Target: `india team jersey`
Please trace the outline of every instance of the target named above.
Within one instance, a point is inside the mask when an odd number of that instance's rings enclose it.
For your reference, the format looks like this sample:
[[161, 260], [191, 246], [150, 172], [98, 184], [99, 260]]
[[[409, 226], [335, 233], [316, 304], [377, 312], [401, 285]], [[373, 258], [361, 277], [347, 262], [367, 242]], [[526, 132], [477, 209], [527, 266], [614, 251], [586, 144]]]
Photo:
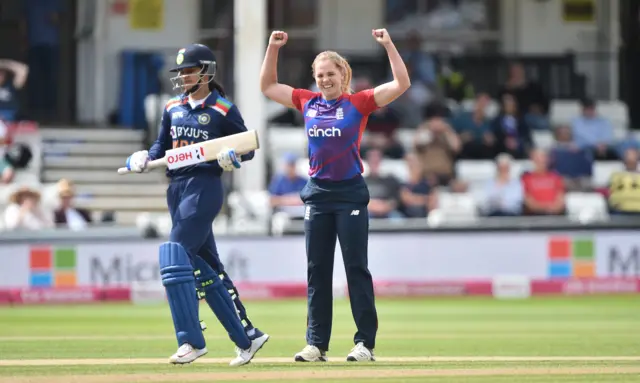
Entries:
[[303, 113], [308, 144], [309, 156], [309, 176], [314, 178], [334, 181], [338, 181], [350, 179], [362, 173], [363, 167], [360, 155], [360, 142], [370, 114], [378, 108], [374, 99], [374, 90], [370, 89], [353, 94], [344, 94], [337, 99], [329, 101], [324, 99], [320, 93], [316, 93], [303, 89], [294, 89], [292, 99], [294, 106]]
[[[228, 100], [222, 97], [217, 91], [213, 91], [204, 103], [192, 109], [185, 94], [168, 101], [164, 109], [159, 135], [157, 139], [149, 150], [149, 159], [155, 159], [162, 158], [167, 150], [247, 131], [246, 127], [238, 108]], [[170, 177], [188, 174], [198, 171], [209, 171], [218, 176], [223, 172], [216, 160], [172, 170], [167, 169], [166, 174]], [[254, 152], [241, 156], [242, 161], [253, 159]]]

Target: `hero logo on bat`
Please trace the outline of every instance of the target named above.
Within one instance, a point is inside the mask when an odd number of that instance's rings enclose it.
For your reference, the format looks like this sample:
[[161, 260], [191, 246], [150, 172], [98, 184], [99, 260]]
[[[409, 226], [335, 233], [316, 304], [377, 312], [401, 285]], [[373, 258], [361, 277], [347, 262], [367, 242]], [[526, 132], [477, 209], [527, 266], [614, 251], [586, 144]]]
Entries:
[[194, 148], [184, 147], [168, 150], [166, 153], [167, 169], [174, 169], [181, 168], [187, 166], [198, 164], [206, 161], [204, 149], [199, 146]]

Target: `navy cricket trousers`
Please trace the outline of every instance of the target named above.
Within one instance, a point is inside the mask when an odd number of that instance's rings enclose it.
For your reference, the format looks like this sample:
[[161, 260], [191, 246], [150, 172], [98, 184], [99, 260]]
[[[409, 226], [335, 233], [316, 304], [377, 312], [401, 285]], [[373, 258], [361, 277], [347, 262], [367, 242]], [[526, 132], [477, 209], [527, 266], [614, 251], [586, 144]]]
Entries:
[[354, 339], [355, 344], [363, 342], [366, 347], [374, 349], [378, 324], [372, 278], [368, 266], [368, 242], [369, 220], [367, 207], [370, 197], [366, 184], [360, 175], [350, 180], [335, 182], [311, 179], [301, 192], [301, 197], [306, 206], [304, 222], [307, 259], [308, 304], [307, 343], [325, 351], [329, 351], [333, 314], [333, 276], [336, 242], [339, 241], [343, 257], [352, 313], [357, 329]]
[[221, 178], [207, 174], [198, 176], [180, 176], [173, 179], [167, 188], [167, 202], [173, 225], [169, 240], [181, 244], [185, 249], [192, 260], [196, 256], [202, 257], [222, 279], [223, 284], [232, 296], [244, 326], [248, 329], [254, 328], [247, 316], [245, 307], [240, 300], [239, 294], [233, 282], [226, 272], [219, 256], [212, 228], [213, 221], [221, 209], [224, 196], [224, 192]]

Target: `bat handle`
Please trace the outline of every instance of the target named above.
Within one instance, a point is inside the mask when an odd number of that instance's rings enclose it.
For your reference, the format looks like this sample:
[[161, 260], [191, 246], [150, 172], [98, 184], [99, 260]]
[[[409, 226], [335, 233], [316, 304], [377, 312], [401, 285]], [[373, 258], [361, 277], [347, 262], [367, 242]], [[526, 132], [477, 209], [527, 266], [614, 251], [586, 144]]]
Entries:
[[[144, 172], [147, 172], [153, 169], [161, 167], [166, 166], [166, 161], [165, 157], [160, 159], [154, 160], [148, 162]], [[124, 175], [125, 174], [136, 173], [129, 170], [125, 167], [122, 167], [117, 170], [118, 174]]]

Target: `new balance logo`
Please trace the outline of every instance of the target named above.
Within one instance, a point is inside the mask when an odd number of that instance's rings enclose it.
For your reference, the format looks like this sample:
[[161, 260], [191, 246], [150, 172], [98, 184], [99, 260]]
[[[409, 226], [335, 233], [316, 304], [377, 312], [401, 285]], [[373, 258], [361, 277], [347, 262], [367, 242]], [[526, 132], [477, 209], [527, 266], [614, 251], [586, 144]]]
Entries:
[[306, 114], [306, 116], [312, 118], [316, 117], [317, 113], [317, 111], [312, 109], [309, 109]]
[[358, 216], [360, 212], [359, 210], [353, 210], [350, 215], [353, 216]]
[[324, 129], [320, 128], [318, 128], [316, 124], [313, 127], [308, 130], [308, 135], [311, 137], [339, 137], [341, 136], [341, 132], [339, 128], [333, 127]]
[[304, 220], [309, 220], [310, 218], [310, 206], [307, 206], [305, 210]]

